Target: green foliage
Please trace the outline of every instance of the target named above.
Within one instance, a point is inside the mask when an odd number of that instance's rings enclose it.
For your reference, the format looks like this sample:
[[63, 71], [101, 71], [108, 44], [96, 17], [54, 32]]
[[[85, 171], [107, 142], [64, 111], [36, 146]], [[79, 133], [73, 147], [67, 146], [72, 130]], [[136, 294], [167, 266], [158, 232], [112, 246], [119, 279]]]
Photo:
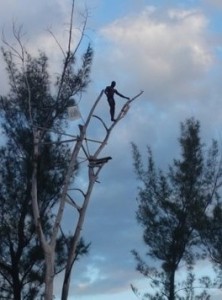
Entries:
[[[218, 273], [218, 275], [221, 279], [222, 263], [222, 238], [221, 240], [222, 232], [222, 209], [221, 204], [219, 201], [213, 208], [211, 214], [206, 215], [204, 221], [202, 228], [200, 232], [202, 240], [202, 241], [206, 247], [210, 255], [210, 257], [213, 262]], [[222, 280], [219, 285], [222, 286]]]
[[[200, 127], [199, 122], [191, 118], [181, 125], [181, 135], [179, 141], [181, 152], [181, 159], [175, 159], [166, 174], [161, 170], [157, 170], [153, 158], [152, 151], [148, 147], [147, 169], [144, 169], [141, 155], [136, 145], [132, 143], [134, 167], [135, 172], [140, 183], [138, 190], [138, 202], [137, 219], [143, 228], [143, 239], [148, 248], [147, 255], [156, 260], [161, 264], [161, 272], [156, 268], [152, 268], [144, 262], [136, 251], [133, 252], [138, 264], [137, 267], [138, 271], [151, 279], [151, 284], [160, 289], [160, 296], [170, 300], [179, 299], [175, 288], [176, 280], [175, 275], [182, 260], [185, 263], [188, 269], [192, 269], [195, 262], [195, 251], [201, 252], [198, 246], [200, 243], [199, 232], [204, 222], [206, 214], [218, 199], [218, 190], [222, 177], [222, 168], [217, 144], [214, 140], [207, 153], [200, 139]], [[155, 297], [150, 299], [160, 299], [158, 292]]]
[[[44, 53], [40, 52], [38, 57], [34, 58], [23, 49], [19, 61], [15, 60], [13, 51], [2, 49], [3, 54], [6, 64], [10, 87], [9, 94], [5, 97], [1, 97], [1, 124], [4, 134], [4, 143], [0, 149], [1, 174], [0, 201], [0, 299], [37, 299], [42, 293], [41, 286], [44, 280], [44, 259], [42, 250], [38, 242], [32, 217], [31, 198], [31, 178], [33, 166], [33, 130], [41, 131], [41, 144], [38, 159], [38, 175], [37, 179], [38, 189], [38, 199], [40, 210], [40, 217], [47, 237], [50, 233], [52, 228], [53, 214], [53, 209], [58, 202], [60, 194], [70, 157], [70, 150], [68, 145], [62, 141], [61, 135], [56, 135], [53, 131], [60, 130], [66, 126], [66, 120], [67, 108], [70, 104], [70, 97], [84, 91], [89, 82], [90, 67], [92, 62], [93, 52], [90, 45], [83, 56], [81, 67], [75, 72], [75, 56], [70, 53], [69, 59], [64, 62], [64, 67], [54, 86], [51, 86], [50, 77], [48, 71], [48, 59]], [[61, 271], [64, 267], [70, 237], [61, 234], [57, 241], [56, 273]], [[87, 253], [89, 246], [81, 240], [76, 256], [80, 256]]]

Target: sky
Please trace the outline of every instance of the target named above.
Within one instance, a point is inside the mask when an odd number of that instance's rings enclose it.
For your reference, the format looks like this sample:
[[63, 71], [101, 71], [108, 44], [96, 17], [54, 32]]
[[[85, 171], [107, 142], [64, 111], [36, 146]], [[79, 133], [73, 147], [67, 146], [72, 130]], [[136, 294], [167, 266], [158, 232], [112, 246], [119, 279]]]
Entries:
[[[136, 143], [145, 158], [147, 144], [151, 146], [157, 166], [164, 169], [171, 163], [172, 159], [179, 156], [178, 139], [180, 132], [180, 123], [191, 117], [200, 121], [202, 139], [208, 144], [213, 137], [221, 143], [222, 113], [221, 97], [222, 93], [221, 75], [222, 51], [222, 0], [190, 0], [184, 1], [150, 0], [76, 0], [74, 40], [73, 48], [79, 37], [79, 29], [84, 18], [83, 10], [87, 7], [88, 15], [85, 37], [79, 50], [79, 56], [89, 42], [95, 50], [91, 76], [91, 82], [86, 92], [78, 100], [79, 108], [84, 120], [88, 111], [102, 89], [115, 79], [118, 91], [129, 97], [133, 97], [143, 89], [143, 95], [133, 103], [126, 117], [122, 119], [112, 133], [104, 154], [112, 155], [112, 160], [105, 166], [100, 175], [100, 183], [95, 186], [91, 199], [82, 233], [86, 241], [91, 243], [90, 254], [81, 260], [74, 266], [69, 299], [92, 300], [137, 300], [136, 296], [132, 293], [130, 285], [134, 284], [142, 291], [146, 291], [147, 283], [135, 269], [136, 264], [130, 250], [136, 249], [145, 254], [146, 249], [142, 239], [142, 230], [137, 223], [136, 218], [138, 182], [133, 171], [132, 160], [131, 142]], [[8, 41], [13, 43], [12, 34], [12, 23], [23, 27], [24, 39], [27, 49], [35, 56], [42, 49], [49, 57], [50, 73], [55, 75], [61, 65], [61, 51], [49, 31], [50, 29], [62, 45], [66, 45], [68, 36], [67, 31], [71, 7], [71, 0], [0, 0], [0, 27]], [[5, 95], [9, 89], [3, 59], [0, 56], [0, 94]], [[109, 107], [104, 96], [98, 108], [98, 114], [110, 125]], [[91, 132], [93, 138], [99, 138], [102, 132], [96, 123]], [[61, 287], [61, 275], [56, 279], [55, 294], [58, 300]], [[75, 216], [71, 209], [66, 214], [66, 220], [72, 224]], [[125, 100], [116, 96], [116, 112], [118, 112]], [[80, 172], [78, 182], [84, 186], [84, 172]], [[215, 292], [213, 300], [222, 299]], [[77, 127], [78, 122], [73, 122], [70, 128]]]

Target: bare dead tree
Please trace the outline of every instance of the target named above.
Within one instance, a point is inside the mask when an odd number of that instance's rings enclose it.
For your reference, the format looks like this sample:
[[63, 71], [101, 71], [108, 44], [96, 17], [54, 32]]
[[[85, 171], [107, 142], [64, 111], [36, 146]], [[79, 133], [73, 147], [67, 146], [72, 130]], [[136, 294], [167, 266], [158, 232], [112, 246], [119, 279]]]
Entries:
[[[90, 198], [94, 185], [98, 180], [99, 173], [107, 162], [112, 158], [110, 157], [100, 157], [101, 152], [106, 146], [111, 133], [114, 128], [117, 124], [127, 113], [129, 109], [130, 104], [140, 96], [141, 96], [143, 92], [141, 92], [131, 99], [126, 102], [123, 106], [121, 110], [114, 123], [109, 127], [107, 127], [104, 121], [99, 117], [94, 115], [94, 112], [103, 94], [102, 90], [100, 94], [95, 102], [92, 108], [84, 125], [80, 127], [80, 134], [74, 148], [73, 153], [72, 160], [70, 164], [70, 171], [67, 172], [67, 183], [70, 181], [71, 176], [74, 165], [77, 161], [79, 153], [84, 146], [87, 141], [87, 130], [90, 125], [91, 118], [95, 117], [100, 120], [106, 131], [104, 136], [96, 148], [93, 154], [88, 154], [83, 151], [85, 153], [88, 164], [88, 184], [85, 192], [82, 191], [83, 198], [83, 202], [81, 206], [75, 205], [78, 213], [78, 219], [74, 229], [73, 236], [68, 256], [63, 284], [62, 295], [62, 300], [68, 299], [68, 295], [70, 280], [71, 273], [75, 257], [76, 249], [79, 240], [85, 217]], [[68, 190], [68, 183], [64, 186], [63, 192], [60, 203], [61, 207], [60, 209], [62, 213], [62, 211], [66, 201], [66, 197]]]
[[99, 173], [107, 162], [109, 161], [110, 157], [101, 158], [100, 154], [107, 144], [109, 138], [112, 131], [120, 120], [126, 115], [130, 104], [140, 96], [141, 96], [143, 92], [141, 92], [124, 104], [115, 122], [108, 128], [100, 117], [96, 116], [102, 123], [106, 130], [105, 135], [98, 145], [94, 153], [89, 155], [84, 151], [84, 144], [88, 142], [87, 135], [87, 130], [90, 126], [90, 122], [94, 114], [96, 108], [103, 95], [103, 91], [102, 90], [91, 109], [84, 125], [79, 125], [79, 134], [74, 145], [68, 170], [67, 171], [59, 203], [59, 207], [56, 215], [52, 233], [49, 241], [44, 235], [44, 229], [41, 224], [40, 213], [39, 213], [37, 188], [37, 165], [35, 157], [38, 158], [38, 148], [40, 144], [39, 135], [39, 131], [34, 131], [34, 144], [35, 146], [33, 164], [32, 189], [32, 194], [33, 212], [38, 235], [40, 239], [43, 250], [45, 254], [46, 271], [45, 292], [45, 300], [51, 300], [53, 293], [53, 281], [55, 276], [54, 271], [55, 250], [56, 240], [62, 220], [65, 207], [65, 205], [71, 202], [67, 200], [69, 187], [80, 153], [85, 155], [88, 162], [88, 185], [85, 192], [80, 189], [81, 193], [83, 196], [83, 202], [81, 206], [78, 205], [76, 201], [72, 199], [72, 206], [75, 207], [78, 213], [78, 219], [74, 229], [65, 270], [62, 293], [62, 300], [68, 299], [69, 286], [71, 273], [76, 254], [76, 250], [80, 236], [90, 198], [94, 185], [98, 180]]

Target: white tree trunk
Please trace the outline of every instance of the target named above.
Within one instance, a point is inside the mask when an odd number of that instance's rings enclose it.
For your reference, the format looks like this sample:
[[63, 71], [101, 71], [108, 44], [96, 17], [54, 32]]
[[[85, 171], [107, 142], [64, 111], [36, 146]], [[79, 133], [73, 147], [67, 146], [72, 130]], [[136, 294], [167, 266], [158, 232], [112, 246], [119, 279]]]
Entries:
[[[95, 169], [89, 165], [88, 168], [88, 187], [86, 192], [84, 195], [84, 199], [82, 207], [78, 210], [79, 214], [78, 221], [74, 233], [69, 251], [65, 272], [63, 284], [62, 295], [61, 300], [67, 300], [69, 291], [71, 273], [76, 253], [76, 250], [80, 236], [84, 221], [91, 194], [95, 183], [100, 172], [104, 164], [103, 164]], [[100, 144], [97, 148], [92, 158], [96, 161], [96, 160], [103, 149], [107, 144], [110, 134], [112, 130], [118, 121], [125, 116], [129, 108], [129, 104], [142, 94], [144, 92], [140, 92], [140, 93], [123, 105], [122, 109], [117, 117], [116, 122], [112, 124], [110, 128], [108, 129], [103, 121], [98, 116], [97, 118], [101, 121], [104, 126], [106, 130], [105, 136]], [[91, 110], [88, 117], [86, 122], [82, 129], [84, 135], [82, 135], [81, 144], [84, 142], [83, 137], [85, 137], [86, 129], [89, 124], [90, 120], [95, 108], [103, 93], [102, 91]]]
[[53, 300], [53, 291], [54, 275], [55, 277], [54, 270], [54, 250], [52, 249], [48, 249], [47, 253], [45, 250], [45, 261], [46, 265], [45, 282], [45, 295], [44, 299], [47, 300]]
[[32, 184], [32, 206], [36, 231], [44, 253], [45, 261], [45, 266], [46, 270], [45, 277], [45, 300], [52, 300], [53, 298], [53, 291], [54, 269], [54, 264], [55, 248], [51, 245], [48, 244], [46, 240], [42, 229], [40, 217], [38, 201], [38, 197], [37, 174], [37, 163], [39, 152], [39, 144], [40, 132], [34, 130], [33, 133], [34, 150], [33, 157], [33, 161]]
[[70, 248], [66, 266], [64, 278], [62, 291], [62, 295], [61, 300], [67, 300], [69, 291], [71, 273], [76, 253], [76, 249], [80, 238], [81, 232], [83, 225], [86, 213], [90, 198], [93, 188], [97, 176], [94, 175], [92, 168], [89, 167], [89, 183], [87, 193], [86, 193], [83, 205], [79, 213], [79, 216], [75, 231]]

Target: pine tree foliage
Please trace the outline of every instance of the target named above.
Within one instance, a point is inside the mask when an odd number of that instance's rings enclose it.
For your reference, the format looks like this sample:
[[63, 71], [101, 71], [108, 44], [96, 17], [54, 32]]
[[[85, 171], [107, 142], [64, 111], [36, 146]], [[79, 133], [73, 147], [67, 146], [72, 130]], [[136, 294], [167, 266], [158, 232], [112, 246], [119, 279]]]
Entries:
[[221, 278], [222, 274], [222, 241], [221, 237], [222, 231], [222, 205], [219, 197], [218, 196], [218, 200], [214, 207], [212, 207], [212, 211], [208, 214], [206, 214], [203, 223], [202, 227], [200, 231], [201, 239], [203, 244], [206, 248], [212, 262], [215, 268], [214, 268], [217, 273], [217, 279], [214, 285], [219, 286], [220, 290], [222, 287], [222, 282]]
[[134, 167], [135, 172], [140, 183], [138, 190], [138, 202], [137, 219], [143, 228], [143, 238], [148, 250], [147, 255], [161, 264], [159, 268], [151, 268], [141, 257], [135, 250], [133, 252], [138, 263], [137, 268], [143, 275], [152, 279], [152, 286], [161, 290], [154, 296], [148, 294], [148, 299], [167, 299], [171, 300], [178, 299], [179, 295], [176, 288], [176, 272], [183, 261], [189, 269], [194, 265], [196, 256], [195, 256], [200, 240], [199, 233], [202, 227], [206, 214], [208, 214], [219, 198], [218, 191], [222, 182], [222, 167], [217, 143], [213, 141], [211, 146], [207, 151], [205, 146], [201, 143], [200, 134], [200, 123], [192, 118], [181, 124], [181, 134], [179, 141], [181, 152], [181, 159], [175, 159], [167, 172], [161, 170], [157, 170], [153, 158], [152, 151], [148, 147], [147, 156], [147, 168], [144, 169], [141, 155], [136, 145], [132, 143]]
[[[83, 56], [81, 67], [76, 70], [75, 62], [76, 58], [70, 53], [62, 72], [53, 87], [48, 71], [48, 57], [41, 51], [38, 57], [32, 57], [22, 45], [19, 52], [13, 48], [1, 49], [5, 61], [9, 78], [10, 90], [7, 96], [1, 97], [1, 124], [4, 142], [0, 149], [1, 174], [0, 197], [0, 212], [1, 216], [0, 227], [0, 299], [36, 299], [42, 292], [41, 286], [44, 281], [45, 271], [44, 257], [42, 249], [36, 234], [31, 203], [31, 195], [34, 152], [33, 131], [41, 131], [41, 142], [39, 148], [39, 154], [36, 161], [37, 165], [38, 202], [40, 211], [40, 217], [46, 236], [50, 236], [54, 220], [53, 209], [57, 204], [70, 159], [70, 149], [68, 144], [62, 142], [62, 136], [55, 133], [66, 126], [66, 120], [67, 108], [70, 104], [70, 97], [84, 92], [89, 82], [90, 67], [92, 62], [93, 52], [90, 44]], [[56, 252], [55, 273], [63, 270], [70, 245], [70, 237], [60, 234], [57, 239]], [[89, 246], [81, 240], [75, 256], [87, 254]], [[73, 177], [78, 169], [77, 165]], [[19, 39], [19, 33], [15, 36]]]
[[[142, 95], [143, 90], [125, 103], [112, 124], [107, 126], [103, 119], [94, 113], [103, 94], [103, 89], [93, 104], [89, 105], [90, 109], [85, 121], [78, 125], [78, 135], [72, 135], [70, 147], [64, 141], [67, 112], [74, 103], [77, 96], [84, 92], [88, 84], [93, 55], [92, 47], [89, 45], [82, 57], [81, 66], [77, 67], [77, 60], [76, 53], [84, 34], [85, 22], [77, 48], [72, 51], [72, 32], [74, 8], [75, 1], [73, 0], [71, 13], [67, 47], [67, 52], [63, 48], [52, 34], [64, 56], [61, 73], [57, 77], [54, 84], [48, 72], [48, 57], [40, 51], [38, 58], [33, 58], [27, 51], [22, 42], [22, 33], [14, 28], [14, 36], [20, 48], [16, 48], [5, 41], [8, 50], [2, 49], [8, 71], [10, 86], [10, 91], [7, 97], [1, 97], [1, 119], [4, 132], [5, 144], [0, 150], [0, 159], [7, 167], [2, 177], [3, 184], [0, 189], [0, 194], [2, 206], [2, 225], [0, 229], [4, 234], [2, 238], [2, 246], [5, 241], [8, 247], [0, 247], [0, 251], [3, 255], [0, 261], [0, 280], [1, 295], [17, 299], [35, 299], [42, 296], [46, 300], [52, 300], [54, 296], [54, 282], [56, 274], [63, 270], [63, 277], [61, 299], [68, 300], [73, 265], [81, 256], [88, 253], [90, 244], [85, 244], [81, 234], [87, 209], [94, 186], [98, 181], [98, 177], [104, 165], [109, 161], [111, 157], [101, 157], [102, 151], [106, 146], [112, 131], [118, 122], [125, 117], [132, 102]], [[71, 186], [79, 169], [79, 158], [86, 171], [86, 184], [73, 189], [79, 193], [76, 198], [69, 194]], [[103, 137], [95, 138], [88, 138], [92, 118], [97, 118], [105, 131]], [[70, 220], [71, 233], [68, 237], [63, 230], [65, 210], [71, 205], [75, 217]], [[89, 142], [94, 143], [95, 147], [88, 147]], [[41, 292], [41, 285], [44, 280], [44, 286]], [[16, 215], [16, 219], [12, 216], [11, 211]], [[16, 257], [15, 262], [12, 258]]]

